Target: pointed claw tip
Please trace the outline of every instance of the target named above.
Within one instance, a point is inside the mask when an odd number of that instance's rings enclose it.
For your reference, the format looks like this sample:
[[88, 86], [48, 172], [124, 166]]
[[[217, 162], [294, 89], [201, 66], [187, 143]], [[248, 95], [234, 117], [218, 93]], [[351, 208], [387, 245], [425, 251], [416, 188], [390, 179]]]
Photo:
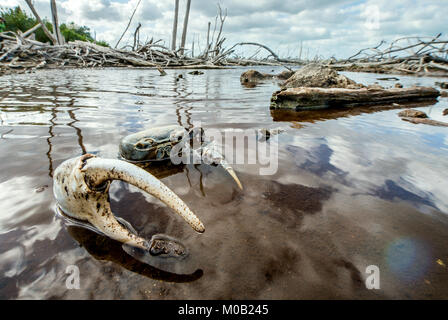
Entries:
[[243, 187], [241, 183], [233, 169], [230, 168], [226, 169], [229, 174], [230, 174], [237, 184], [240, 189], [243, 190]]
[[234, 179], [238, 186], [240, 190], [243, 190], [243, 187], [241, 183], [238, 179]]
[[194, 230], [198, 232], [199, 233], [203, 233], [205, 232], [205, 228], [203, 224], [202, 223], [201, 221], [199, 224], [194, 226]]

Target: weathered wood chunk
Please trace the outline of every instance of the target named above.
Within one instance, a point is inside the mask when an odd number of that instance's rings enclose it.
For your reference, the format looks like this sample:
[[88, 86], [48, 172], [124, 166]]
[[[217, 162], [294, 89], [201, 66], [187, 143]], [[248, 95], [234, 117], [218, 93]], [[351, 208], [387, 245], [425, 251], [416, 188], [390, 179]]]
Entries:
[[333, 88], [318, 88], [314, 87], [310, 88], [302, 87], [284, 89], [276, 92], [272, 95], [270, 109], [282, 109], [307, 110], [338, 107], [343, 106], [351, 106], [385, 104], [391, 103], [435, 100], [441, 94], [437, 89], [429, 87], [396, 88], [384, 89], [365, 88], [357, 89]]
[[428, 118], [427, 114], [424, 112], [418, 110], [412, 109], [407, 109], [398, 113], [398, 116], [403, 117], [421, 118]]
[[403, 117], [400, 119], [416, 124], [426, 124], [436, 126], [448, 127], [448, 123], [443, 122], [429, 119], [425, 118], [417, 118], [407, 117]]
[[294, 71], [290, 71], [286, 70], [278, 74], [272, 74], [262, 73], [258, 71], [254, 70], [251, 69], [242, 73], [240, 77], [240, 81], [242, 84], [255, 83], [256, 83], [263, 80], [270, 79], [276, 79], [285, 80], [292, 76], [294, 73]]
[[340, 74], [333, 69], [317, 64], [309, 64], [298, 70], [287, 80], [283, 83], [282, 88], [312, 87], [327, 88], [360, 88], [364, 85], [359, 84], [345, 76]]

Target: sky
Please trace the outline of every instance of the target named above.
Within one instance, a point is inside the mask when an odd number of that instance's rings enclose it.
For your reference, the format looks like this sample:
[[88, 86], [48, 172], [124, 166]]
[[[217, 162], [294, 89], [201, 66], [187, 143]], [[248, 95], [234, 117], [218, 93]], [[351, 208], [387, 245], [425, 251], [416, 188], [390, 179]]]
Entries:
[[[448, 0], [307, 0], [252, 0], [248, 1], [232, 0], [219, 0], [221, 7], [227, 10], [227, 17], [223, 27], [224, 47], [229, 47], [238, 42], [258, 42], [266, 45], [283, 57], [299, 57], [311, 59], [315, 57], [324, 58], [347, 58], [363, 48], [375, 46], [383, 39], [387, 41], [406, 36], [433, 36], [448, 29]], [[60, 22], [74, 22], [79, 25], [89, 26], [98, 40], [104, 40], [114, 46], [126, 26], [138, 0], [57, 0], [59, 18]], [[164, 40], [165, 45], [170, 46], [174, 12], [174, 0], [142, 0], [138, 8], [131, 25], [119, 46], [132, 43], [133, 33], [138, 23], [141, 23], [140, 36], [141, 42], [151, 38]], [[205, 47], [208, 21], [214, 25], [218, 1], [208, 0], [192, 0], [189, 21], [186, 47], [190, 48], [194, 40], [196, 53]], [[33, 0], [37, 10], [42, 17], [50, 17], [50, 0]], [[185, 10], [187, 0], [180, 0], [177, 44], [179, 45]], [[18, 5], [29, 10], [24, 0], [0, 0], [0, 7], [5, 8]], [[256, 48], [239, 47], [237, 54], [248, 56], [255, 52]], [[261, 50], [257, 57], [263, 57], [269, 54]]]

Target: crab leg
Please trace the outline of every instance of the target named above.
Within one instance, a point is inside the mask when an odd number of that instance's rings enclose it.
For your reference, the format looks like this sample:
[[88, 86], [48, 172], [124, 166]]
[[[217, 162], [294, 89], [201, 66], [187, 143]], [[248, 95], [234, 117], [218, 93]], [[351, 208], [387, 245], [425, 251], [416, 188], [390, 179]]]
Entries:
[[229, 165], [225, 159], [221, 159], [219, 163], [232, 177], [235, 181], [240, 189], [243, 190], [242, 184], [241, 183], [232, 167]]
[[228, 162], [226, 161], [224, 157], [221, 153], [217, 148], [216, 144], [214, 142], [210, 142], [201, 148], [202, 154], [203, 159], [207, 159], [209, 163], [213, 163], [221, 165], [232, 177], [235, 181], [240, 189], [243, 190], [243, 189], [242, 185], [235, 172]]

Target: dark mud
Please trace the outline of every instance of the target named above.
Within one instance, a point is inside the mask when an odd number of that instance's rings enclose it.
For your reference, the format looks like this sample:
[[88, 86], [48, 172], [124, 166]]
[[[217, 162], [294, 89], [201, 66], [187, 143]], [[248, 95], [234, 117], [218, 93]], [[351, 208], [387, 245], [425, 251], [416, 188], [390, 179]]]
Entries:
[[[0, 78], [0, 241], [0, 298], [63, 299], [303, 299], [448, 299], [448, 171], [448, 132], [446, 128], [418, 125], [402, 121], [397, 115], [399, 108], [342, 110], [312, 114], [271, 113], [268, 100], [278, 84], [269, 81], [252, 88], [241, 87], [239, 76], [245, 70], [206, 70], [202, 76], [189, 75], [187, 70], [167, 70], [168, 76], [160, 77], [156, 70], [109, 70], [44, 71], [29, 75], [4, 76]], [[64, 160], [89, 152], [103, 157], [118, 158], [118, 142], [125, 135], [157, 125], [178, 124], [190, 129], [199, 120], [205, 128], [230, 129], [281, 128], [285, 130], [272, 143], [278, 145], [278, 170], [272, 175], [259, 175], [260, 164], [233, 165], [245, 188], [241, 192], [222, 168], [203, 165], [189, 165], [179, 168], [152, 168], [161, 179], [186, 202], [204, 223], [207, 232], [199, 235], [157, 200], [122, 182], [113, 182], [110, 189], [112, 210], [132, 225], [140, 235], [148, 239], [157, 234], [173, 235], [188, 251], [188, 257], [173, 264], [148, 265], [128, 254], [120, 244], [85, 229], [66, 226], [63, 219], [56, 215], [52, 186], [53, 171]], [[431, 119], [443, 121], [442, 111], [448, 107], [448, 99], [441, 97], [436, 105], [414, 107], [428, 114]], [[380, 290], [368, 290], [364, 284], [368, 265], [377, 265], [381, 273]], [[80, 270], [80, 290], [66, 289], [66, 267], [75, 264]], [[400, 81], [405, 87], [414, 84], [433, 86], [435, 80], [400, 76]], [[373, 84], [378, 76], [374, 74], [346, 74], [357, 82]], [[236, 152], [248, 152], [248, 146], [238, 146]], [[379, 84], [393, 86], [391, 80]]]

